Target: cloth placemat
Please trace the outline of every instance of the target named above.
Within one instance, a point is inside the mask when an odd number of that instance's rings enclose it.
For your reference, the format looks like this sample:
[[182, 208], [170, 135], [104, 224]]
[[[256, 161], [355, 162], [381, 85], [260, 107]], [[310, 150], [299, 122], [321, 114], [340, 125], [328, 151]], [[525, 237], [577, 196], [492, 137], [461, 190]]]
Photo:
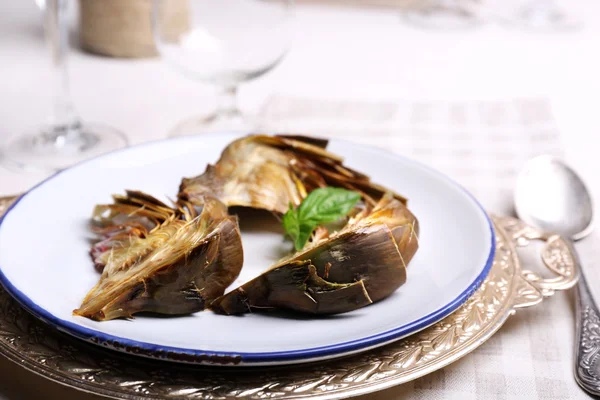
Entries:
[[[268, 101], [261, 114], [262, 128], [271, 131], [301, 133], [341, 138], [371, 145], [380, 146], [431, 166], [450, 176], [465, 187], [491, 212], [500, 215], [513, 215], [512, 192], [517, 172], [529, 158], [543, 153], [561, 157], [563, 152], [559, 133], [555, 126], [550, 105], [545, 99], [536, 98], [499, 101], [447, 102], [443, 101], [415, 102], [370, 102], [342, 100], [320, 100], [296, 97], [276, 96]], [[577, 385], [573, 377], [574, 312], [574, 292], [558, 293], [540, 305], [517, 312], [492, 338], [475, 351], [452, 365], [415, 381], [360, 398], [377, 400], [388, 399], [517, 399], [521, 400], [576, 399], [590, 398]], [[592, 243], [598, 243], [598, 234], [577, 245], [583, 265], [596, 259], [598, 253]], [[590, 270], [585, 270], [592, 287], [599, 277]]]

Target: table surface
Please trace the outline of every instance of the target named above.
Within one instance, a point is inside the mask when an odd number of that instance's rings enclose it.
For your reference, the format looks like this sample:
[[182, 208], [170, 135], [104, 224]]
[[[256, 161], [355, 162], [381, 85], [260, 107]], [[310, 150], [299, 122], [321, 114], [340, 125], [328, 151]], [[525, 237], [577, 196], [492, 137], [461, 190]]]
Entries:
[[[248, 113], [257, 113], [272, 94], [299, 95], [312, 98], [408, 101], [423, 100], [475, 100], [541, 97], [549, 100], [564, 144], [567, 159], [583, 176], [594, 194], [600, 193], [600, 159], [594, 146], [599, 128], [600, 54], [597, 50], [600, 34], [600, 2], [569, 1], [569, 10], [584, 21], [584, 28], [573, 32], [528, 32], [491, 23], [477, 29], [454, 31], [423, 30], [402, 24], [397, 14], [389, 9], [365, 9], [304, 5], [297, 8], [295, 27], [296, 37], [291, 52], [277, 68], [260, 79], [243, 85], [240, 94], [241, 108]], [[73, 97], [81, 116], [88, 121], [100, 121], [121, 129], [133, 144], [165, 137], [169, 129], [188, 117], [209, 112], [215, 101], [214, 87], [186, 79], [156, 59], [142, 60], [113, 59], [86, 54], [75, 48], [71, 52], [70, 65]], [[0, 104], [0, 139], [44, 121], [50, 108], [48, 62], [42, 36], [40, 13], [33, 1], [4, 0], [0, 4], [0, 89], [4, 99]], [[0, 399], [37, 398], [41, 390], [46, 398], [96, 398], [58, 385], [36, 376], [0, 357]], [[0, 195], [19, 193], [45, 177], [40, 173], [17, 173], [0, 168]], [[377, 398], [403, 398], [402, 387], [378, 393]], [[524, 321], [528, 316], [518, 315], [503, 330]]]

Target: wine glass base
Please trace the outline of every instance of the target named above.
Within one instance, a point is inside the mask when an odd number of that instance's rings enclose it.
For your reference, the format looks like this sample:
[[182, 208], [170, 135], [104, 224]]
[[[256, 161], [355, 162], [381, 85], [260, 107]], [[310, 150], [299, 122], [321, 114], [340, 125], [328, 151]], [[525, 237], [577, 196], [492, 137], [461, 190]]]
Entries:
[[426, 29], [457, 30], [469, 29], [478, 27], [482, 25], [483, 19], [475, 12], [460, 8], [425, 7], [425, 8], [410, 10], [402, 13], [402, 17], [404, 21], [411, 25]]
[[169, 133], [169, 137], [192, 136], [210, 133], [217, 133], [221, 132], [234, 133], [245, 133], [253, 131], [256, 126], [254, 122], [249, 118], [238, 113], [223, 115], [216, 112], [207, 116], [195, 117], [183, 121], [174, 127]]
[[1, 149], [0, 162], [7, 168], [18, 171], [28, 170], [53, 172], [61, 170], [82, 161], [127, 146], [127, 138], [123, 133], [109, 126], [98, 124], [85, 124], [78, 127], [76, 134], [72, 132], [62, 135], [56, 135], [56, 128], [50, 127], [43, 127], [9, 138]]
[[581, 21], [557, 8], [538, 8], [533, 6], [529, 6], [522, 9], [514, 16], [505, 20], [506, 24], [534, 31], [563, 31], [576, 30], [582, 27]]

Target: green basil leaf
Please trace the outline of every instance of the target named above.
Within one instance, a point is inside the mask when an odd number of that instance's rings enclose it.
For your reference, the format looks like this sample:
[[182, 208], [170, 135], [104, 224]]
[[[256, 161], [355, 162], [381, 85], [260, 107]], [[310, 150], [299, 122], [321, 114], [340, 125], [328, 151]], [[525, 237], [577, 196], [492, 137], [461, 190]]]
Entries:
[[311, 223], [307, 223], [299, 221], [298, 216], [298, 211], [294, 209], [292, 204], [290, 204], [290, 208], [284, 215], [282, 220], [284, 229], [287, 234], [292, 240], [296, 249], [297, 250], [301, 250], [309, 238], [316, 226]]
[[310, 222], [317, 225], [335, 221], [346, 216], [358, 202], [361, 197], [359, 193], [340, 188], [327, 187], [313, 190], [304, 200], [298, 208], [298, 219], [302, 222]]
[[301, 250], [304, 246], [317, 226], [327, 223], [336, 221], [346, 216], [352, 209], [360, 199], [360, 194], [355, 192], [340, 188], [327, 187], [316, 189], [309, 194], [296, 210], [291, 203], [290, 208], [283, 216], [283, 227], [294, 243], [296, 250]]
[[294, 242], [295, 248], [298, 251], [303, 249], [306, 243], [317, 226], [313, 224], [308, 223], [302, 223], [298, 226], [300, 227], [299, 233]]
[[290, 207], [288, 211], [283, 215], [282, 221], [285, 232], [295, 241], [299, 237], [300, 229], [297, 210], [293, 208], [293, 206], [290, 202]]

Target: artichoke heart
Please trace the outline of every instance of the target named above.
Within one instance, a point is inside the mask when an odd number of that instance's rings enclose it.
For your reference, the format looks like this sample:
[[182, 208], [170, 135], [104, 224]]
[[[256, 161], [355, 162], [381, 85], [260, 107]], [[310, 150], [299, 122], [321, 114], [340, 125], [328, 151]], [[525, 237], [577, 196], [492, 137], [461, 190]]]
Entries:
[[94, 214], [93, 230], [103, 235], [102, 246], [95, 245], [92, 252], [96, 266], [102, 269], [100, 281], [90, 291], [74, 314], [97, 320], [108, 320], [121, 317], [130, 318], [135, 312], [153, 312], [165, 314], [183, 314], [203, 310], [212, 300], [221, 295], [239, 274], [243, 261], [241, 249], [241, 239], [236, 218], [228, 215], [226, 206], [215, 198], [206, 198], [200, 213], [190, 206], [173, 209], [153, 198], [140, 192], [127, 192], [127, 196], [115, 196], [115, 204], [97, 207]]
[[215, 300], [211, 306], [216, 312], [227, 314], [239, 314], [262, 308], [282, 308], [309, 313], [326, 314], [348, 312], [385, 298], [406, 282], [406, 266], [418, 248], [418, 224], [408, 209], [390, 194], [386, 194], [372, 210], [366, 209], [350, 220], [342, 230], [329, 236], [327, 232], [320, 232], [321, 237], [308, 244], [305, 248], [251, 281]]

